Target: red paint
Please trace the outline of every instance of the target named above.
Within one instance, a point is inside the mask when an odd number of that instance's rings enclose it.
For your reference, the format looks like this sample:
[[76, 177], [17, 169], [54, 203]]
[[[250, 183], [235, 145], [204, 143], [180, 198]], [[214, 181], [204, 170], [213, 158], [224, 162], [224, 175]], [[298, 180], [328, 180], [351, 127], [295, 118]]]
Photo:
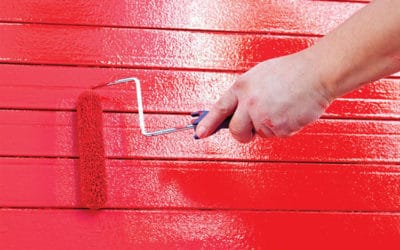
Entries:
[[171, 29], [181, 29], [210, 30], [244, 32], [270, 32], [296, 34], [325, 34], [344, 21], [356, 11], [360, 9], [365, 4], [347, 4], [331, 2], [307, 1], [279, 1], [279, 5], [275, 2], [262, 1], [224, 0], [220, 1], [206, 0], [194, 3], [187, 0], [149, 1], [151, 0], [123, 2], [116, 0], [102, 1], [86, 0], [68, 0], [61, 3], [43, 0], [36, 1], [22, 0], [15, 0], [11, 2], [7, 1], [0, 1], [0, 20], [16, 22], [34, 22], [85, 25], [152, 28]]
[[[105, 156], [115, 158], [139, 158], [198, 159], [266, 161], [339, 162], [397, 162], [400, 157], [400, 121], [321, 120], [306, 128], [298, 134], [287, 139], [277, 138], [266, 140], [259, 138], [251, 143], [243, 145], [232, 139], [227, 130], [223, 130], [206, 140], [196, 141], [192, 139], [192, 131], [186, 131], [158, 137], [145, 137], [141, 135], [136, 114], [116, 113], [105, 113], [104, 118]], [[0, 151], [2, 155], [27, 156], [77, 157], [77, 150], [75, 144], [74, 116], [72, 112], [20, 111], [12, 111], [2, 110], [0, 114], [0, 118], [3, 122], [0, 126]], [[150, 130], [154, 130], [188, 123], [191, 117], [187, 115], [154, 115], [146, 115], [146, 122]], [[7, 135], [16, 134], [11, 138]]]
[[86, 91], [79, 96], [77, 104], [77, 138], [79, 162], [77, 174], [79, 181], [79, 194], [82, 206], [94, 209], [98, 209], [104, 206], [107, 200], [106, 172], [105, 169], [105, 156], [103, 136], [103, 123], [101, 101], [101, 97], [93, 91]]
[[254, 249], [362, 249], [371, 250], [379, 249], [396, 250], [400, 244], [400, 234], [399, 229], [400, 213], [345, 213], [295, 212], [215, 211], [168, 211], [163, 210], [147, 211], [100, 211], [92, 214], [85, 211], [73, 210], [60, 210], [0, 209], [0, 241], [6, 249], [19, 248], [27, 249], [33, 246], [42, 249], [150, 249], [158, 248], [163, 249], [183, 248], [188, 249]]
[[294, 53], [307, 48], [317, 41], [316, 37], [282, 36], [255, 34], [229, 34], [182, 31], [134, 29], [74, 26], [47, 25], [35, 24], [2, 24], [0, 28], [2, 36], [0, 46], [0, 63], [15, 63], [73, 65], [119, 67], [161, 68], [165, 69], [176, 68], [182, 68], [194, 70], [221, 71], [244, 71], [258, 63], [265, 60]]
[[[117, 69], [97, 68], [9, 65], [0, 65], [0, 107], [23, 109], [28, 108], [54, 110], [70, 110], [75, 109], [75, 103], [78, 96], [83, 90], [118, 79], [129, 76], [136, 76], [141, 78], [144, 107], [147, 112], [160, 112], [164, 113], [179, 112], [189, 112], [210, 107], [223, 91], [227, 89], [235, 80], [238, 74], [230, 73], [198, 72], [178, 71]], [[323, 116], [325, 117], [391, 119], [400, 119], [400, 79], [384, 79], [365, 86], [335, 101]], [[105, 110], [132, 111], [137, 111], [136, 95], [134, 85], [121, 85], [113, 87], [95, 90], [103, 96], [111, 98], [117, 101], [109, 101], [105, 100], [102, 104]]]
[[336, 99], [326, 110], [322, 117], [337, 118], [351, 118], [374, 119], [385, 119], [400, 120], [400, 100], [371, 100], [363, 99], [365, 100], [345, 99]]
[[[136, 160], [106, 160], [107, 203], [103, 207], [136, 209], [151, 208], [222, 209], [292, 210], [335, 211], [400, 211], [400, 167], [396, 165], [356, 164], [325, 164], [249, 162], [193, 161]], [[0, 158], [0, 181], [1, 185], [0, 206], [21, 207], [49, 207], [76, 208], [81, 207], [77, 194], [77, 180], [78, 161], [70, 159], [16, 158]]]
[[0, 29], [2, 36], [0, 44], [0, 62], [8, 62], [39, 64], [59, 64], [97, 66], [163, 68], [180, 68], [218, 70], [245, 70], [259, 62], [267, 59], [292, 53], [306, 48], [315, 42], [316, 38], [306, 37], [295, 37], [264, 35], [206, 33], [186, 31], [154, 30], [95, 27], [29, 24], [1, 24]]

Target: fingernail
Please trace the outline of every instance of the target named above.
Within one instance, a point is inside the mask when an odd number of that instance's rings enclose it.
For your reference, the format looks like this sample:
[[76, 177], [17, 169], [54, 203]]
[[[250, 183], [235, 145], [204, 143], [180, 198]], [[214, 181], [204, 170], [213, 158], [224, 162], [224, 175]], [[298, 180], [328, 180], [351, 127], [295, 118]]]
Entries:
[[202, 138], [205, 134], [206, 130], [205, 131], [205, 127], [201, 126], [198, 126], [195, 131], [195, 136], [199, 137], [198, 138], [198, 139]]

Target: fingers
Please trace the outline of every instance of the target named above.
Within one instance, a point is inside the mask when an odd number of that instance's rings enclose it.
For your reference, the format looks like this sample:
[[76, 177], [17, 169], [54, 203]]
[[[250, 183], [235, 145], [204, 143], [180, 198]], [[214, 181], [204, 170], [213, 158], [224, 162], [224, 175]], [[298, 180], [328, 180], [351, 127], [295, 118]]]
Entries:
[[238, 102], [237, 96], [230, 90], [228, 90], [214, 105], [207, 115], [204, 117], [198, 125], [195, 132], [195, 138], [204, 138], [212, 134], [222, 122], [234, 112], [237, 106]]
[[247, 109], [240, 105], [239, 105], [234, 114], [231, 120], [229, 125], [229, 129], [233, 137], [238, 141], [242, 143], [246, 143], [251, 141], [254, 137], [253, 126], [251, 119], [247, 111]]
[[260, 136], [264, 138], [269, 138], [275, 136], [272, 130], [266, 126], [257, 126], [259, 127], [255, 128], [256, 133]]
[[265, 138], [269, 138], [275, 136], [275, 135], [271, 128], [272, 124], [272, 121], [269, 119], [259, 119], [260, 114], [258, 112], [254, 112], [256, 108], [252, 108], [254, 109], [249, 110], [249, 114], [251, 119], [252, 120], [255, 132], [261, 137]]

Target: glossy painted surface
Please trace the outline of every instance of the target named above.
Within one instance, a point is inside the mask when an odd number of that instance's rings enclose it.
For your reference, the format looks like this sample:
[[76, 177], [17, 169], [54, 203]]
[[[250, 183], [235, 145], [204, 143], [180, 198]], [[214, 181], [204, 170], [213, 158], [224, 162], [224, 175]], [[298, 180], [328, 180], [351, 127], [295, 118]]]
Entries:
[[119, 86], [99, 90], [103, 107], [106, 160], [107, 209], [95, 212], [81, 209], [78, 198], [76, 101], [79, 94], [91, 87], [125, 77], [136, 76], [142, 80], [147, 123], [153, 129], [185, 124], [190, 120], [188, 113], [195, 110], [206, 109], [231, 85], [239, 74], [260, 61], [302, 50], [366, 4], [347, 1], [227, 1], [170, 1], [86, 1], [16, 0], [0, 2], [0, 249], [163, 249], [168, 248], [199, 249], [397, 249], [400, 241], [400, 73], [370, 84], [335, 101], [320, 120], [290, 139], [257, 140], [247, 145], [237, 144], [225, 130], [206, 140], [194, 141], [190, 131], [161, 137], [143, 138], [139, 132], [133, 86]]
[[124, 210], [91, 212], [79, 210], [38, 210], [0, 209], [0, 220], [5, 223], [0, 225], [0, 242], [12, 249], [37, 247], [41, 249], [148, 249], [173, 249], [177, 248], [190, 249], [293, 249], [299, 248], [312, 249], [382, 249], [393, 250], [398, 249], [400, 242], [400, 234], [399, 229], [400, 213], [360, 213], [280, 212], [234, 211], [170, 211], [166, 210], [146, 211], [130, 211]]
[[[49, 66], [11, 65], [0, 65], [0, 107], [18, 109], [31, 108], [49, 110], [71, 110], [75, 109], [77, 97], [83, 91], [91, 87], [128, 76], [136, 76], [141, 80], [145, 112], [159, 112], [163, 113], [180, 112], [188, 113], [200, 109], [210, 107], [213, 103], [235, 80], [238, 74], [217, 72], [201, 72], [162, 70], [141, 70], [75, 67]], [[383, 79], [374, 83], [369, 84], [358, 90], [350, 93], [334, 102], [323, 116], [325, 117], [392, 119], [400, 119], [400, 79]], [[132, 84], [111, 87], [95, 90], [107, 99], [102, 102], [103, 107], [109, 111], [137, 111], [135, 88]]]
[[257, 34], [248, 34], [236, 33], [230, 34], [214, 32], [180, 31], [167, 30], [115, 28], [91, 26], [68, 26], [36, 24], [0, 24], [0, 31], [2, 38], [0, 42], [0, 63], [9, 63], [67, 65], [113, 67], [125, 67], [163, 69], [169, 69], [173, 68], [203, 71], [237, 71], [242, 72], [262, 61], [276, 57], [282, 56], [300, 51], [314, 44], [318, 38], [307, 36], [296, 36]]
[[[400, 157], [400, 121], [321, 120], [309, 126], [296, 135], [289, 138], [264, 140], [259, 138], [248, 144], [240, 144], [230, 137], [227, 130], [222, 130], [214, 136], [204, 140], [193, 140], [193, 131], [188, 131], [156, 137], [145, 137], [141, 135], [136, 114], [112, 113], [105, 113], [104, 118], [104, 135], [106, 156], [114, 158], [135, 158], [200, 159], [262, 161], [341, 162], [397, 162]], [[77, 157], [75, 118], [73, 112], [19, 111], [2, 110], [0, 114], [0, 137], [4, 138], [0, 143], [0, 149], [1, 155], [26, 156]], [[145, 116], [150, 130], [154, 130], [186, 124], [191, 120], [189, 115], [168, 115], [154, 114]], [[7, 137], [14, 131], [19, 131], [12, 137]]]
[[159, 68], [182, 68], [216, 70], [244, 70], [263, 60], [296, 52], [310, 46], [317, 39], [309, 37], [294, 37], [263, 35], [207, 33], [202, 32], [137, 29], [78, 26], [68, 26], [33, 24], [0, 24], [0, 32], [2, 36], [0, 43], [0, 62], [10, 62], [36, 64], [47, 64], [132, 67]]
[[[397, 165], [355, 164], [316, 164], [294, 163], [242, 162], [143, 160], [106, 160], [108, 200], [104, 207], [113, 208], [137, 208], [234, 209], [282, 210], [347, 211], [400, 211], [400, 169]], [[82, 207], [78, 198], [78, 188], [76, 176], [78, 168], [78, 161], [70, 159], [44, 159], [0, 158], [0, 181], [2, 188], [0, 195], [0, 206], [19, 207], [56, 207], [73, 208]]]
[[32, 22], [108, 26], [174, 29], [184, 29], [252, 32], [268, 32], [298, 34], [325, 34], [345, 20], [352, 14], [366, 4], [350, 3], [346, 4], [334, 2], [280, 0], [278, 5], [277, 1], [223, 0], [218, 1], [210, 0], [197, 1], [181, 0], [156, 1], [146, 0], [133, 0], [129, 1], [109, 0], [98, 1], [94, 0], [74, 0], [54, 1], [42, 0], [36, 1], [24, 0], [0, 1], [0, 21], [25, 22]]

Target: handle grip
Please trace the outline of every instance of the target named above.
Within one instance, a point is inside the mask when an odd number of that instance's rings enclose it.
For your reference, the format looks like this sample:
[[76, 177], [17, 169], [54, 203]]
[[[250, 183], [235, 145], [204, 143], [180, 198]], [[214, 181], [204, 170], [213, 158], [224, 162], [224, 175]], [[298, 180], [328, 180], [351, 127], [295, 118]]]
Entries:
[[[196, 129], [197, 126], [200, 122], [209, 112], [208, 110], [200, 110], [202, 111], [198, 111], [191, 113], [192, 118], [193, 117], [198, 117], [192, 121], [192, 125], [194, 125], [194, 129]], [[216, 133], [217, 132], [221, 129], [224, 129], [229, 128], [229, 124], [231, 120], [232, 116], [229, 116], [218, 126], [212, 134]], [[197, 138], [195, 137], [195, 139], [199, 139]]]

